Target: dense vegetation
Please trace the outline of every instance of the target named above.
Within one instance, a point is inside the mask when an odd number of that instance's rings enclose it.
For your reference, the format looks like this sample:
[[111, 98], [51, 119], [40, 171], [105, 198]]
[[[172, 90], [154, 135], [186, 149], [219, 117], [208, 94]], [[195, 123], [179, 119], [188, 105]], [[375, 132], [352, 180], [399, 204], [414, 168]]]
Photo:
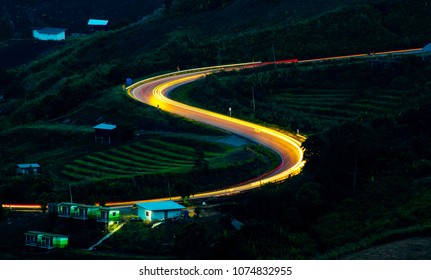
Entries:
[[[226, 110], [218, 105], [231, 103], [240, 117], [261, 121], [288, 120], [297, 123], [310, 124], [303, 129], [311, 134], [304, 143], [306, 164], [302, 173], [280, 185], [265, 185], [262, 189], [240, 197], [221, 207], [226, 214], [246, 223], [241, 230], [214, 236], [206, 226], [198, 225], [192, 230], [201, 232], [202, 244], [209, 244], [207, 249], [194, 252], [187, 251], [187, 258], [275, 258], [279, 259], [340, 258], [344, 254], [393, 240], [414, 236], [429, 236], [431, 184], [430, 178], [431, 152], [429, 141], [431, 131], [430, 118], [431, 68], [429, 58], [414, 57], [382, 59], [381, 63], [363, 61], [343, 62], [327, 65], [302, 66], [298, 65], [259, 72], [254, 70], [214, 75], [189, 88], [188, 95], [183, 91], [175, 96], [214, 110]], [[250, 87], [255, 84], [256, 110], [250, 104]], [[214, 92], [218, 92], [219, 102], [205, 102]], [[265, 77], [264, 89], [256, 84], [258, 77]], [[283, 100], [294, 102], [296, 106], [284, 105]], [[307, 108], [313, 108], [312, 114], [307, 114]]]
[[[340, 257], [344, 253], [399, 238], [415, 235], [429, 235], [430, 185], [431, 150], [429, 145], [431, 72], [429, 58], [411, 57], [386, 58], [317, 64], [299, 64], [246, 70], [238, 73], [223, 73], [211, 76], [177, 93], [178, 98], [224, 113], [229, 106], [235, 116], [307, 134], [308, 138], [304, 144], [307, 163], [302, 174], [279, 185], [269, 185], [224, 204], [219, 210], [226, 214], [216, 222], [187, 224], [176, 238], [173, 252], [182, 258], [300, 259]], [[271, 1], [271, 12], [261, 14], [266, 1], [230, 1], [164, 1], [166, 13], [154, 15], [137, 24], [70, 40], [61, 48], [23, 67], [0, 71], [2, 101], [0, 123], [2, 182], [2, 198], [21, 196], [22, 201], [47, 201], [54, 192], [52, 175], [33, 178], [14, 178], [9, 168], [25, 154], [29, 160], [61, 158], [60, 174], [76, 178], [91, 169], [89, 162], [109, 158], [119, 166], [118, 153], [124, 153], [130, 146], [139, 147], [128, 138], [133, 131], [172, 131], [219, 135], [215, 131], [137, 104], [121, 95], [120, 85], [128, 77], [144, 77], [172, 69], [257, 60], [268, 61], [285, 58], [308, 58], [423, 46], [431, 39], [430, 19], [425, 1], [376, 1], [344, 7], [319, 15], [328, 10], [308, 1], [295, 13], [291, 1]], [[79, 184], [79, 193], [90, 202], [115, 198], [167, 194], [166, 180], [162, 174], [153, 176], [141, 175], [121, 181], [117, 179], [90, 182], [94, 189], [89, 189], [85, 183]], [[124, 146], [117, 145], [111, 149], [84, 144], [92, 137], [88, 128], [100, 121], [117, 122], [122, 123]], [[228, 175], [229, 168], [214, 168], [212, 172], [171, 174], [172, 181], [181, 182], [195, 177], [198, 186], [210, 176], [218, 184], [228, 183], [216, 180], [238, 174], [237, 181], [256, 167], [255, 157]], [[201, 159], [188, 155], [186, 164], [206, 168]], [[243, 228], [237, 231], [230, 227], [231, 216], [244, 222]], [[145, 183], [156, 187], [145, 191], [138, 188]], [[264, 156], [268, 169], [270, 154], [260, 151]], [[124, 191], [124, 185], [133, 186], [130, 193]], [[331, 1], [334, 8], [343, 1]], [[146, 241], [139, 239], [140, 246], [145, 247]], [[134, 151], [133, 159], [141, 157]]]

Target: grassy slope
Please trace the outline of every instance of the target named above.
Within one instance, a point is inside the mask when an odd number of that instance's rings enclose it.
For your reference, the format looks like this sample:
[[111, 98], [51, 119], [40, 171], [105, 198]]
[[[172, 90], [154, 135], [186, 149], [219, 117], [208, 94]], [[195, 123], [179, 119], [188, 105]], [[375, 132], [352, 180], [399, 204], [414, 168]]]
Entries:
[[[211, 26], [210, 17], [202, 16], [185, 21], [175, 19], [168, 21], [157, 21], [158, 25], [135, 26], [124, 30], [97, 34], [92, 37], [73, 40], [66, 48], [36, 62], [28, 67], [18, 71], [25, 87], [28, 102], [23, 106], [18, 105], [13, 119], [2, 120], [6, 126], [9, 120], [13, 125], [26, 125], [34, 121], [21, 116], [21, 112], [32, 112], [41, 108], [45, 97], [51, 94], [56, 95], [66, 84], [75, 89], [81, 89], [78, 84], [74, 84], [70, 79], [83, 80], [90, 89], [99, 93], [86, 95], [83, 100], [100, 100], [103, 92], [99, 90], [115, 83], [120, 83], [128, 76], [138, 77], [162, 70], [173, 69], [179, 64], [183, 67], [202, 66], [214, 63], [241, 61], [245, 58], [271, 60], [271, 46], [276, 43], [277, 57], [286, 56], [300, 56], [306, 57], [362, 51], [367, 51], [376, 46], [380, 48], [415, 47], [426, 42], [428, 34], [419, 26], [428, 26], [421, 15], [422, 10], [420, 1], [405, 1], [398, 9], [397, 13], [387, 17], [385, 5], [375, 9], [359, 7], [355, 10], [344, 10], [339, 13], [328, 14], [323, 17], [272, 29], [265, 25], [257, 29], [242, 29], [241, 23], [234, 24], [237, 28], [228, 33], [236, 36], [215, 36], [202, 41], [203, 32], [196, 29], [196, 22], [203, 26]], [[101, 115], [105, 107], [93, 107], [92, 101], [66, 109], [72, 113], [84, 107], [97, 108], [95, 115]], [[228, 15], [223, 16], [223, 12], [232, 9], [232, 5], [217, 14], [228, 24], [231, 20]], [[90, 123], [89, 119], [77, 113], [74, 118], [81, 123]], [[400, 27], [396, 22], [405, 22], [408, 18], [421, 18], [417, 22], [411, 21]], [[283, 98], [300, 103], [299, 99], [288, 99], [293, 97], [286, 94]], [[181, 31], [174, 31], [179, 22], [183, 22]], [[96, 78], [101, 78], [100, 83], [92, 84]], [[63, 117], [61, 113], [53, 117]], [[7, 96], [12, 99], [17, 96]], [[400, 9], [406, 13], [399, 13]], [[150, 42], [146, 38], [153, 38]], [[113, 57], [107, 60], [108, 55]], [[419, 13], [414, 17], [410, 15]], [[85, 82], [87, 76], [91, 77]]]

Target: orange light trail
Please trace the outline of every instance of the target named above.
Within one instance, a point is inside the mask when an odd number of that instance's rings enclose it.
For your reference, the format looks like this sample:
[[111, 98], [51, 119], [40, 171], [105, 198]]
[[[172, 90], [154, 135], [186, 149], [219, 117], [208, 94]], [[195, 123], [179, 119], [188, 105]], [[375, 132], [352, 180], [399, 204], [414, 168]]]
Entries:
[[[220, 70], [220, 66], [212, 70], [207, 68], [200, 71], [199, 69], [186, 73], [181, 73], [174, 76], [166, 75], [161, 76], [158, 80], [149, 80], [130, 86], [127, 90], [128, 95], [132, 98], [139, 101], [179, 115], [215, 126], [242, 136], [257, 142], [274, 150], [280, 155], [281, 163], [278, 167], [271, 171], [245, 183], [216, 190], [195, 194], [190, 198], [193, 199], [236, 194], [237, 193], [259, 187], [264, 184], [272, 182], [278, 182], [287, 179], [288, 177], [299, 173], [304, 163], [303, 158], [303, 151], [301, 148], [301, 142], [290, 136], [272, 129], [221, 114], [190, 106], [173, 100], [168, 97], [168, 93], [175, 88], [202, 78]], [[109, 206], [118, 206], [126, 204], [134, 204], [140, 201], [135, 201], [124, 203], [116, 203], [110, 202]], [[173, 198], [162, 198], [151, 201], [171, 200], [179, 200], [180, 196]], [[228, 70], [239, 67], [238, 65], [232, 66], [225, 65], [221, 68]], [[244, 67], [249, 67], [251, 64], [244, 64]]]
[[[175, 72], [157, 76], [137, 82], [127, 88], [127, 94], [133, 99], [143, 102], [143, 96], [135, 92], [136, 88], [141, 87], [143, 92], [153, 91], [153, 94], [147, 96], [146, 103], [152, 106], [158, 107], [163, 110], [167, 110], [175, 106], [182, 109], [190, 114], [192, 111], [203, 114], [213, 119], [219, 119], [236, 126], [239, 126], [254, 130], [256, 135], [266, 135], [272, 139], [279, 139], [296, 150], [299, 156], [295, 164], [292, 165], [290, 169], [280, 172], [280, 168], [288, 159], [286, 156], [279, 153], [282, 158], [282, 164], [275, 169], [254, 179], [250, 182], [218, 190], [197, 194], [191, 198], [201, 198], [213, 196], [230, 195], [246, 190], [258, 187], [262, 184], [269, 182], [275, 182], [283, 180], [292, 175], [298, 174], [304, 165], [303, 156], [303, 152], [300, 147], [301, 142], [284, 134], [268, 128], [223, 115], [197, 108], [192, 107], [169, 99], [166, 95], [169, 90], [216, 72], [221, 71], [240, 70], [238, 69], [265, 66], [274, 62], [253, 62], [225, 65], [192, 69], [188, 70]], [[277, 61], [276, 63], [302, 63], [355, 58], [361, 58], [370, 57], [370, 54], [362, 53], [364, 54], [357, 54], [301, 60], [294, 59]], [[414, 54], [420, 52], [423, 48], [414, 48], [410, 49], [375, 52], [372, 56], [381, 56], [395, 54]], [[139, 202], [146, 201], [181, 200], [179, 196], [168, 198], [159, 198], [147, 200], [141, 200], [125, 202], [111, 202], [105, 204], [108, 206], [128, 206]], [[23, 211], [41, 210], [41, 205], [35, 204], [2, 204], [4, 208], [24, 210]], [[268, 146], [268, 142], [265, 141], [265, 137], [252, 138], [255, 141]], [[168, 80], [173, 77], [177, 77], [179, 79], [172, 80]], [[249, 136], [236, 132], [239, 134], [249, 138]], [[157, 83], [156, 87], [150, 83]], [[224, 128], [229, 130], [229, 126]], [[306, 139], [302, 136], [302, 141]]]

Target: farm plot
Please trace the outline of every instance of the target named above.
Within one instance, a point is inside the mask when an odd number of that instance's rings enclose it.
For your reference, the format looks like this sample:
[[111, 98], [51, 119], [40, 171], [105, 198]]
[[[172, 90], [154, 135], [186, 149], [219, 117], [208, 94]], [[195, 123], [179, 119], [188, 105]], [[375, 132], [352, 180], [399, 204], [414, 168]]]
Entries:
[[[154, 138], [143, 141], [117, 147], [101, 152], [97, 152], [83, 157], [65, 165], [62, 172], [68, 179], [75, 181], [105, 179], [115, 179], [131, 177], [137, 175], [173, 172], [184, 172], [193, 168], [195, 160], [196, 148], [196, 143], [194, 139], [186, 140], [182, 140], [180, 144], [171, 142], [172, 138]], [[207, 144], [203, 145], [205, 153], [205, 158], [210, 161], [223, 156], [231, 149], [227, 146], [219, 151], [214, 151], [214, 149], [206, 149]], [[222, 146], [217, 144], [213, 145]]]
[[324, 128], [319, 126], [331, 126], [341, 122], [349, 121], [353, 121], [363, 116], [373, 116], [377, 117], [384, 116], [395, 113], [405, 106], [407, 92], [398, 91], [380, 90], [371, 92], [363, 93], [353, 90], [352, 91], [346, 90], [341, 91], [333, 90], [306, 90], [305, 93], [292, 91], [277, 94], [274, 99], [279, 106], [277, 106], [288, 114], [302, 120], [312, 124], [311, 130], [318, 130]]

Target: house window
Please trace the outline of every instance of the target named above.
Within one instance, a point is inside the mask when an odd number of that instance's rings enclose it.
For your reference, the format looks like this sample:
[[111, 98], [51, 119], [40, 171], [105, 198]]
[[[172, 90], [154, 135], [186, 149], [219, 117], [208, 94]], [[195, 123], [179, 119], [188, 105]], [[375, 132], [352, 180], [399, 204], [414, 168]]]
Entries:
[[114, 218], [116, 216], [116, 212], [113, 212], [112, 215]]
[[146, 211], [146, 216], [149, 217], [150, 216], [150, 212], [148, 211]]

